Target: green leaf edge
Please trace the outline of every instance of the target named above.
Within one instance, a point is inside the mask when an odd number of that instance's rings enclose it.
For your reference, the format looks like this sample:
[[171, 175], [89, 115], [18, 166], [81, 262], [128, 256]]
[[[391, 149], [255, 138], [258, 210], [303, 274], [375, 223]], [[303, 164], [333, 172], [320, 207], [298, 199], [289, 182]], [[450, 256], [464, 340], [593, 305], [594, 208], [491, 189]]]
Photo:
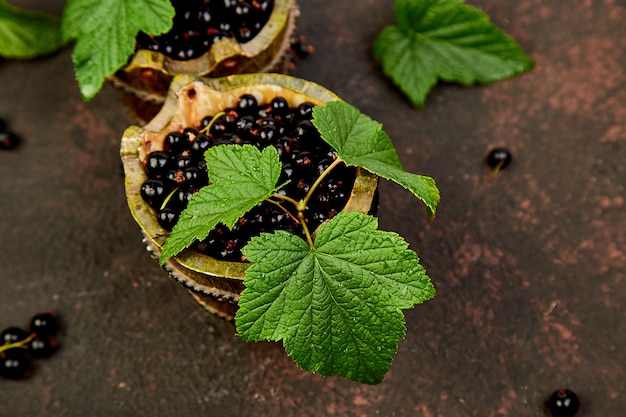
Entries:
[[414, 107], [419, 110], [423, 108], [428, 94], [438, 81], [452, 82], [467, 87], [474, 85], [486, 85], [512, 78], [532, 70], [536, 65], [535, 61], [527, 54], [516, 40], [494, 24], [485, 12], [473, 6], [464, 4], [464, 0], [427, 0], [431, 3], [438, 3], [433, 8], [437, 7], [441, 10], [456, 8], [465, 8], [475, 13], [481, 21], [489, 25], [492, 31], [510, 45], [517, 48], [520, 56], [519, 67], [506, 74], [487, 80], [475, 80], [467, 82], [451, 77], [430, 74], [426, 79], [416, 78], [417, 83], [422, 83], [423, 93], [408, 89], [406, 80], [399, 78], [394, 71], [396, 65], [386, 65], [386, 37], [395, 38], [395, 42], [409, 42], [409, 37], [398, 34], [408, 31], [412, 33], [413, 29], [409, 27], [399, 5], [419, 0], [397, 0], [394, 4], [394, 12], [397, 24], [384, 27], [375, 38], [372, 49], [374, 58], [382, 64], [383, 73], [390, 78], [409, 100]]

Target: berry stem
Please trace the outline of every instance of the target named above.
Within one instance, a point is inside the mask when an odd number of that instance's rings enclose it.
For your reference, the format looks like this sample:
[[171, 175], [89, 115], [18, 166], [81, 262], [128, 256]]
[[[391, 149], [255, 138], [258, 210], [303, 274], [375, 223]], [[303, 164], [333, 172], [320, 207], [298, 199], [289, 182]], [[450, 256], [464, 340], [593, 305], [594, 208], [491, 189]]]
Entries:
[[493, 176], [497, 175], [504, 163], [504, 161], [502, 160], [500, 161], [499, 161], [497, 165], [493, 168], [492, 173]]
[[216, 114], [215, 114], [211, 120], [204, 128], [200, 130], [200, 133], [208, 133], [210, 129], [217, 120], [218, 119], [227, 113], [223, 112], [225, 111], [221, 111]]
[[176, 192], [178, 191], [180, 187], [175, 187], [169, 194], [165, 199], [160, 207], [160, 210], [163, 210], [169, 202], [175, 193]]
[[332, 169], [344, 161], [339, 158], [337, 158], [324, 170], [312, 185], [306, 195], [302, 201], [302, 211], [306, 206], [310, 198], [321, 182], [332, 170]]
[[24, 339], [16, 342], [2, 345], [0, 345], [0, 353], [6, 350], [8, 350], [12, 348], [20, 348], [24, 347], [24, 345], [28, 344], [36, 335], [36, 333], [33, 333]]

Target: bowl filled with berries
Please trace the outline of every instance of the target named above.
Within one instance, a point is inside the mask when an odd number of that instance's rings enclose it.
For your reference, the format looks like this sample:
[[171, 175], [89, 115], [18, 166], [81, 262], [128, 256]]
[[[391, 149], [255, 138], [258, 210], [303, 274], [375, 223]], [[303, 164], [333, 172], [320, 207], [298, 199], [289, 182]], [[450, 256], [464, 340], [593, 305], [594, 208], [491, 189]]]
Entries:
[[136, 38], [136, 48], [128, 63], [107, 79], [118, 89], [127, 106], [140, 122], [147, 122], [154, 117], [162, 105], [171, 80], [177, 74], [188, 73], [206, 77], [219, 77], [238, 73], [285, 72], [294, 36], [295, 21], [299, 12], [294, 0], [196, 0], [192, 1], [172, 1], [175, 12], [171, 29], [166, 33], [159, 35], [150, 35], [140, 31]]
[[144, 126], [129, 126], [123, 134], [120, 152], [125, 174], [125, 189], [129, 208], [143, 235], [148, 250], [172, 278], [183, 284], [208, 311], [234, 322], [238, 336], [247, 341], [282, 340], [289, 355], [301, 368], [325, 375], [341, 375], [363, 383], [380, 383], [405, 332], [403, 310], [434, 297], [435, 290], [417, 256], [397, 233], [379, 230], [376, 215], [378, 182], [382, 177], [403, 186], [425, 204], [429, 217], [433, 218], [440, 194], [432, 178], [405, 171], [389, 137], [376, 122], [319, 84], [286, 75], [255, 73], [208, 79], [187, 74], [175, 76], [161, 111]]
[[205, 238], [195, 241], [193, 246], [164, 262], [163, 266], [171, 275], [190, 289], [198, 300], [211, 311], [229, 319], [233, 319], [239, 294], [243, 289], [243, 278], [248, 265], [241, 249], [255, 235], [280, 229], [304, 235], [296, 206], [287, 208], [290, 200], [298, 201], [307, 197], [306, 226], [312, 230], [341, 210], [368, 212], [374, 211], [377, 177], [363, 169], [343, 166], [337, 167], [316, 186], [319, 191], [306, 197], [316, 180], [335, 160], [330, 146], [323, 141], [311, 121], [313, 107], [338, 98], [333, 93], [313, 83], [277, 74], [253, 74], [214, 79], [202, 79], [187, 75], [178, 77], [170, 90], [169, 103], [145, 128], [133, 127], [127, 129], [122, 140], [122, 156], [126, 178], [126, 192], [131, 212], [140, 226], [149, 250], [159, 257], [165, 240], [194, 194], [211, 182], [204, 153], [220, 145], [249, 145], [261, 150], [270, 146], [276, 151], [282, 166], [279, 182], [287, 184], [278, 192], [286, 201], [261, 201], [230, 228], [218, 223]]

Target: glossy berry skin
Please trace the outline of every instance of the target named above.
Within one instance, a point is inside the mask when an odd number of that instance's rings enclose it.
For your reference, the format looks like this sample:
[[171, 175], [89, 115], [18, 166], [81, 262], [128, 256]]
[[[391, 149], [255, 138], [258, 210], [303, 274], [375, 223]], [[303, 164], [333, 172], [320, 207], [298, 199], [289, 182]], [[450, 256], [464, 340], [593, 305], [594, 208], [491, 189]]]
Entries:
[[167, 196], [168, 189], [163, 181], [158, 179], [148, 179], [141, 185], [140, 193], [143, 199], [153, 208], [159, 208]]
[[31, 320], [30, 327], [31, 331], [39, 336], [43, 337], [52, 336], [57, 333], [58, 328], [57, 321], [55, 317], [49, 312], [46, 312], [35, 315]]
[[29, 356], [37, 359], [46, 358], [56, 351], [57, 347], [57, 343], [52, 337], [40, 336], [38, 335], [29, 342], [27, 351]]
[[171, 168], [172, 164], [172, 159], [168, 153], [160, 151], [154, 151], [147, 156], [145, 168], [149, 176], [157, 178], [163, 177]]
[[18, 146], [20, 142], [20, 138], [15, 134], [9, 131], [0, 131], [0, 149], [9, 150], [13, 149]]
[[487, 164], [494, 170], [497, 171], [505, 168], [510, 165], [512, 160], [512, 156], [509, 150], [505, 148], [494, 148], [488, 153], [486, 160]]
[[30, 362], [23, 349], [17, 348], [12, 349], [0, 353], [0, 376], [4, 377], [4, 378], [16, 380], [28, 377], [32, 372]]
[[548, 409], [552, 417], [574, 417], [580, 408], [580, 402], [578, 396], [572, 391], [568, 389], [559, 389], [552, 394], [547, 403]]
[[12, 344], [18, 342], [27, 338], [29, 334], [20, 328], [16, 327], [10, 327], [2, 331], [0, 335], [0, 345], [8, 344]]

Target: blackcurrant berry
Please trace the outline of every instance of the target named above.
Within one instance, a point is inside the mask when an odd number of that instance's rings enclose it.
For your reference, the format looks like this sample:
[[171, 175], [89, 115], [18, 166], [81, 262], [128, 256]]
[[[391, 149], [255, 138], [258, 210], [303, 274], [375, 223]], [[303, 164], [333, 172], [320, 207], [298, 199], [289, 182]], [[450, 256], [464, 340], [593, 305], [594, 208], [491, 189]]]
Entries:
[[190, 166], [183, 171], [185, 182], [188, 186], [202, 187], [208, 185], [208, 176], [206, 172], [200, 168], [196, 166]]
[[184, 151], [188, 149], [189, 145], [189, 140], [187, 136], [177, 132], [170, 132], [166, 137], [164, 142], [164, 146], [165, 150], [175, 155], [180, 155]]
[[204, 134], [199, 134], [196, 138], [191, 144], [190, 148], [192, 156], [197, 159], [204, 160], [204, 155], [207, 150], [214, 144], [211, 138]]
[[284, 114], [290, 110], [289, 104], [285, 98], [280, 96], [276, 97], [270, 101], [270, 108], [272, 113], [275, 114]]
[[26, 378], [32, 373], [30, 362], [25, 353], [25, 349], [13, 348], [0, 353], [0, 375], [5, 378], [14, 380]]
[[19, 137], [12, 132], [8, 131], [0, 132], [0, 149], [9, 150], [16, 148], [21, 141]]
[[578, 396], [572, 391], [568, 389], [559, 389], [552, 394], [547, 403], [548, 409], [552, 416], [553, 417], [574, 417], [580, 408], [580, 402]]
[[31, 331], [39, 336], [50, 336], [54, 335], [57, 331], [58, 327], [56, 318], [49, 312], [41, 313], [36, 315], [31, 319], [30, 328]]
[[310, 120], [312, 116], [312, 111], [314, 106], [312, 103], [308, 102], [303, 102], [297, 107], [297, 111], [298, 115], [301, 119], [308, 119]]
[[167, 196], [168, 189], [163, 181], [158, 179], [148, 179], [141, 185], [140, 193], [144, 201], [153, 208], [159, 208], [164, 201]]
[[236, 107], [237, 112], [242, 115], [251, 115], [255, 113], [258, 109], [258, 104], [257, 100], [255, 96], [251, 94], [244, 94], [240, 96]]
[[154, 151], [147, 156], [145, 168], [149, 177], [154, 178], [159, 178], [164, 176], [172, 167], [172, 159], [168, 153], [161, 151]]
[[512, 161], [512, 156], [509, 150], [505, 148], [494, 148], [488, 153], [486, 160], [487, 164], [496, 172], [507, 167]]
[[167, 207], [158, 211], [157, 216], [157, 220], [159, 224], [162, 228], [166, 230], [171, 231], [178, 220], [179, 214], [176, 210]]
[[27, 332], [22, 329], [18, 327], [10, 327], [0, 332], [0, 345], [16, 343], [25, 339], [29, 336]]
[[48, 357], [57, 350], [57, 344], [55, 340], [51, 337], [36, 335], [28, 344], [27, 352], [30, 357], [39, 359]]

